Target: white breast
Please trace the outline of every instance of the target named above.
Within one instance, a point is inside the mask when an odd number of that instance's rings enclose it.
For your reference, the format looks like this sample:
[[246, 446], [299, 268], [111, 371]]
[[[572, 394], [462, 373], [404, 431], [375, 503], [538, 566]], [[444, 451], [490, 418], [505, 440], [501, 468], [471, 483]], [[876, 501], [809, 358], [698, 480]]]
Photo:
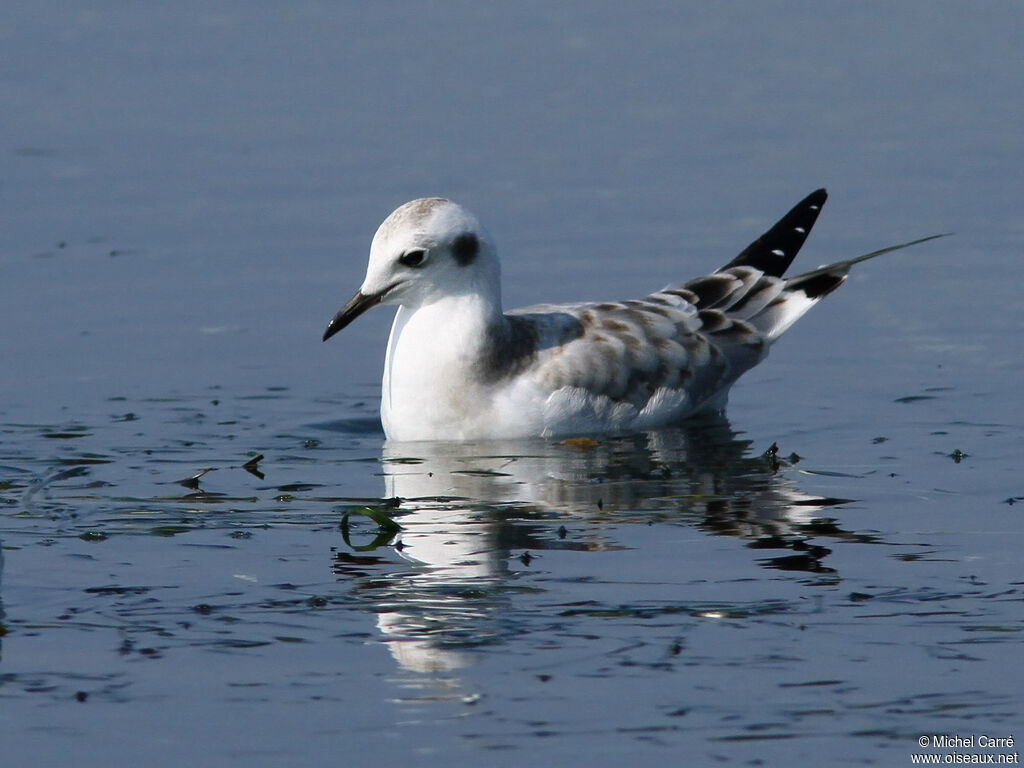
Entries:
[[481, 385], [474, 373], [484, 338], [482, 315], [473, 307], [470, 299], [453, 297], [415, 310], [400, 306], [394, 321], [388, 345], [382, 385], [382, 420], [386, 435], [393, 440], [454, 440], [475, 437], [488, 430], [486, 426], [492, 418], [493, 393]]

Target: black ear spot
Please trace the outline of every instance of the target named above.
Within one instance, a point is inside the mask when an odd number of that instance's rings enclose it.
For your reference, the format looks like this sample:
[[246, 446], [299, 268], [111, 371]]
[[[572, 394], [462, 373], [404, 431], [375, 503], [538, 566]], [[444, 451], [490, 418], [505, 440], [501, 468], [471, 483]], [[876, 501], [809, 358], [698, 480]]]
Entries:
[[474, 261], [479, 251], [479, 241], [475, 234], [468, 232], [459, 235], [453, 240], [451, 248], [452, 255], [456, 262], [460, 266], [466, 266]]

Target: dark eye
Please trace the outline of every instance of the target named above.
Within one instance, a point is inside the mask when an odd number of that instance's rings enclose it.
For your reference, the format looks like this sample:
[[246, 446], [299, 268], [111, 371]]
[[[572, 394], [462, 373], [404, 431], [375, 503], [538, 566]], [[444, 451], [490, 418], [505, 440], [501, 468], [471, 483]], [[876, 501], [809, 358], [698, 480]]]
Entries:
[[398, 260], [402, 265], [415, 268], [423, 265], [426, 260], [428, 250], [417, 248], [408, 250], [400, 256]]

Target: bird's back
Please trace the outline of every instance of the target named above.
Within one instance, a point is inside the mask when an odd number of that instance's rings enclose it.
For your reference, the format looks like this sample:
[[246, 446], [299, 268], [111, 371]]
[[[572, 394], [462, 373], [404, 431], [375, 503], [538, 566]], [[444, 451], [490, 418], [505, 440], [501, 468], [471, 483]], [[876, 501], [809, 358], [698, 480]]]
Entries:
[[781, 277], [812, 228], [826, 196], [820, 189], [803, 200], [765, 234], [719, 271], [635, 300], [535, 306], [513, 311], [507, 316], [517, 343], [498, 345], [518, 352], [505, 356], [509, 374], [530, 385], [534, 401], [539, 393], [546, 393], [546, 432], [581, 431], [580, 426], [593, 425], [588, 431], [647, 428], [663, 425], [707, 409], [722, 408], [732, 382], [764, 358], [771, 343], [803, 313], [842, 282], [846, 273], [826, 276], [811, 294]]

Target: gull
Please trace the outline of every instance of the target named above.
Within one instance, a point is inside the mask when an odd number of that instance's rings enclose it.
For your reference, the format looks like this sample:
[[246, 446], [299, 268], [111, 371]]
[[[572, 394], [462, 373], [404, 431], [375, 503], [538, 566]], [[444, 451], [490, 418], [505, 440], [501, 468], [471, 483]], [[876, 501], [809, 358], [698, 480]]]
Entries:
[[399, 207], [384, 220], [372, 239], [366, 276], [358, 291], [331, 320], [322, 337], [325, 341], [375, 305], [398, 305], [387, 346], [382, 383], [381, 418], [387, 439], [397, 441], [500, 439], [646, 431], [671, 425], [703, 412], [724, 410], [731, 384], [765, 357], [772, 343], [816, 303], [841, 285], [855, 264], [941, 236], [936, 235], [882, 249], [789, 277], [783, 276], [816, 221], [828, 194], [821, 188], [797, 204], [770, 229], [719, 270], [634, 300], [540, 305], [505, 312], [502, 308], [499, 259], [491, 238], [471, 212], [446, 198], [418, 198]]

